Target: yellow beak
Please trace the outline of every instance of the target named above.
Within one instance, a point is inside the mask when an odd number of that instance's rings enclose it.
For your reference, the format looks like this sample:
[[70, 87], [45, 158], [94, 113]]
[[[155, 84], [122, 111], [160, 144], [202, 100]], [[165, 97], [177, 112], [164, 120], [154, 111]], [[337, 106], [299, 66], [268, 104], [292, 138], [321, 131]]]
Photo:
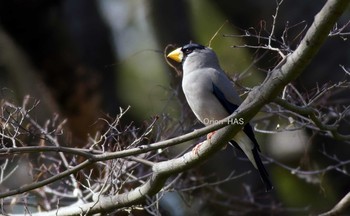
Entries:
[[174, 50], [167, 55], [167, 57], [177, 62], [182, 62], [183, 58], [183, 51], [182, 53], [181, 48], [178, 48]]

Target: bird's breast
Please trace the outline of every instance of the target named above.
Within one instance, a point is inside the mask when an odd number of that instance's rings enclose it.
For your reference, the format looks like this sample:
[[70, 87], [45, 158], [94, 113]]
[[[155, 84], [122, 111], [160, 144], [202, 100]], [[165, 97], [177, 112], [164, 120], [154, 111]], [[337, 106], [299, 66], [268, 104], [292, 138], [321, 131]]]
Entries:
[[223, 119], [229, 115], [225, 109], [213, 93], [212, 86], [211, 82], [206, 80], [201, 80], [201, 76], [196, 78], [192, 76], [184, 77], [182, 85], [185, 96], [188, 103], [190, 107], [196, 116], [203, 124], [208, 125], [215, 123], [219, 120]]

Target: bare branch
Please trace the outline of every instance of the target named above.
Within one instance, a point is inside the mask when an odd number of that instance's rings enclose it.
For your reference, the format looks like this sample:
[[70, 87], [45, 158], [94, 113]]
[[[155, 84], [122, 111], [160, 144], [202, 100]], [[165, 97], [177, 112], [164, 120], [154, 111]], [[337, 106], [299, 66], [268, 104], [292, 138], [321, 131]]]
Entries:
[[342, 215], [342, 213], [346, 211], [350, 206], [350, 192], [348, 192], [334, 207], [334, 208], [329, 211], [325, 213], [320, 214], [319, 216], [333, 216]]
[[[321, 130], [326, 132], [330, 132], [330, 133], [334, 139], [345, 141], [346, 140], [350, 140], [350, 135], [346, 135], [340, 134], [338, 130], [339, 126], [338, 124], [334, 123], [330, 125], [324, 123], [320, 120], [318, 112], [313, 108], [309, 106], [301, 107], [291, 104], [284, 100], [279, 98], [275, 98], [275, 102], [281, 106], [296, 113], [306, 116], [310, 119], [317, 128]], [[340, 114], [339, 119], [342, 119], [342, 116]]]
[[350, 71], [347, 69], [346, 69], [344, 65], [339, 65], [342, 69], [347, 75], [350, 75]]
[[345, 29], [350, 25], [350, 21], [347, 22], [347, 23], [340, 28], [339, 29], [336, 23], [334, 27], [334, 28], [329, 34], [330, 37], [339, 36], [349, 36], [350, 34], [350, 32], [344, 32]]

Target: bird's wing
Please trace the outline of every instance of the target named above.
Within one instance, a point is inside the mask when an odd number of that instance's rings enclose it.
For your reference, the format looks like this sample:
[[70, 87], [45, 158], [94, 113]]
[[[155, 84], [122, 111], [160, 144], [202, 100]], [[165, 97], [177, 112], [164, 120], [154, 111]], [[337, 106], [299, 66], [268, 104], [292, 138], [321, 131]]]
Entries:
[[[232, 114], [238, 107], [238, 105], [234, 104], [228, 100], [226, 98], [223, 92], [213, 83], [212, 84], [213, 93], [219, 101], [229, 114]], [[260, 150], [258, 143], [256, 139], [252, 128], [250, 124], [248, 123], [244, 126], [243, 130], [246, 134], [251, 140], [257, 148], [258, 150], [259, 152]]]
[[[258, 170], [263, 181], [266, 187], [266, 190], [269, 191], [273, 188], [268, 176], [268, 174], [262, 162], [258, 152], [260, 149], [252, 128], [250, 124], [248, 123], [244, 126], [243, 131], [244, 133], [240, 132], [235, 136], [237, 143], [232, 141], [233, 145], [241, 150], [246, 154], [248, 158]], [[227, 100], [223, 92], [219, 88], [219, 87], [212, 83], [213, 94], [214, 94], [221, 104], [226, 110], [228, 113], [232, 114], [238, 107], [238, 105], [234, 104]], [[249, 138], [251, 140], [246, 140]]]

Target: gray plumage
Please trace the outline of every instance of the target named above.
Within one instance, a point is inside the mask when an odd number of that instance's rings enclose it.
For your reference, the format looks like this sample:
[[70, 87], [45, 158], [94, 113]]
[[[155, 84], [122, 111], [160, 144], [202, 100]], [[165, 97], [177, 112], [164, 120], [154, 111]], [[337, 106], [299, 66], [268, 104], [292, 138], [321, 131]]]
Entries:
[[[207, 125], [224, 118], [234, 112], [241, 103], [241, 99], [228, 78], [221, 68], [217, 57], [214, 51], [211, 49], [198, 44], [191, 43], [175, 50], [167, 56], [183, 64], [183, 74], [182, 87], [186, 98], [189, 105], [196, 116], [203, 124]], [[255, 168], [257, 168], [264, 183], [267, 191], [272, 190], [272, 185], [269, 179], [268, 174], [260, 158], [258, 151], [260, 151], [259, 146], [256, 140], [251, 126], [247, 123], [242, 130], [235, 135], [232, 143], [244, 152]]]

